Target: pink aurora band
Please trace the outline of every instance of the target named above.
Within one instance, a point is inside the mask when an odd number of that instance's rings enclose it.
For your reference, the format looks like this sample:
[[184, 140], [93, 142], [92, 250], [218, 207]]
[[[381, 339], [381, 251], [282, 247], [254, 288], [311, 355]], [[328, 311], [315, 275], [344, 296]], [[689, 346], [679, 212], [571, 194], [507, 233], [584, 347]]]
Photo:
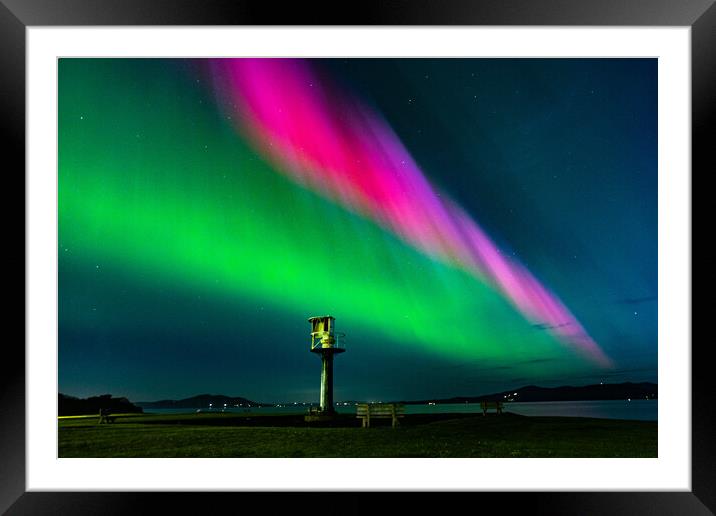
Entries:
[[409, 244], [434, 258], [465, 270], [497, 289], [529, 322], [552, 333], [560, 341], [570, 345], [603, 367], [611, 366], [610, 360], [561, 301], [545, 287], [518, 261], [505, 255], [471, 217], [445, 194], [439, 193], [428, 181], [398, 137], [383, 119], [352, 96], [339, 91], [316, 74], [309, 63], [294, 59], [221, 59], [212, 61], [213, 75], [224, 105], [238, 125], [239, 130], [284, 174], [350, 210], [371, 219]]

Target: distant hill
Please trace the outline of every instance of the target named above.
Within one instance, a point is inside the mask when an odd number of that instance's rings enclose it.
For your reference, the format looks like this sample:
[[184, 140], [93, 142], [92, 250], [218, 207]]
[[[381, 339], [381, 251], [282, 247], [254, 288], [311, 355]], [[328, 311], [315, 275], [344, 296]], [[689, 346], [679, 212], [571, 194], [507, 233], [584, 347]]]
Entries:
[[86, 399], [74, 397], [59, 393], [58, 398], [58, 416], [64, 416], [98, 414], [100, 409], [109, 409], [111, 413], [142, 413], [143, 409], [133, 404], [126, 397], [114, 397], [110, 394], [106, 394], [87, 398]]
[[[658, 395], [658, 385], [653, 383], [633, 383], [627, 382], [616, 384], [599, 384], [583, 386], [565, 386], [550, 388], [531, 385], [508, 391], [475, 396], [460, 396], [448, 398], [402, 401], [407, 404], [450, 403], [474, 403], [484, 400], [495, 400], [527, 402], [550, 401], [622, 400], [629, 399], [656, 399]], [[252, 401], [242, 397], [233, 397], [222, 395], [202, 394], [193, 397], [177, 400], [141, 401], [134, 404], [144, 409], [206, 409], [210, 407], [217, 409], [225, 407], [266, 407], [275, 405]], [[342, 401], [338, 403], [354, 404], [359, 401]]]
[[433, 399], [403, 402], [407, 404], [446, 403], [473, 403], [485, 400], [504, 400], [523, 402], [556, 401], [620, 400], [629, 399], [658, 399], [658, 385], [653, 383], [635, 383], [627, 382], [616, 384], [598, 384], [583, 386], [565, 386], [550, 388], [531, 385], [508, 391], [476, 396], [463, 396], [441, 399]]
[[139, 406], [146, 409], [191, 408], [195, 409], [202, 408], [209, 408], [210, 404], [214, 408], [223, 408], [225, 403], [227, 407], [233, 407], [237, 406], [250, 407], [267, 406], [266, 404], [258, 403], [242, 397], [231, 397], [223, 395], [203, 394], [179, 400], [163, 400], [150, 402], [144, 401], [135, 403]]

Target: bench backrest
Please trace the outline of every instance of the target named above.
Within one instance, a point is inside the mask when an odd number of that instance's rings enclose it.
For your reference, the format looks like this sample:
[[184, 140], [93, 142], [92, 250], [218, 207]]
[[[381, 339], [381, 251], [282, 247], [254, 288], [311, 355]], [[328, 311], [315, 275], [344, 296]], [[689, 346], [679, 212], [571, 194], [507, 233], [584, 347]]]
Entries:
[[357, 415], [362, 416], [370, 414], [371, 417], [374, 416], [378, 417], [383, 416], [392, 416], [394, 412], [398, 416], [404, 415], [405, 409], [405, 405], [398, 403], [393, 404], [388, 403], [384, 404], [357, 404]]
[[502, 408], [504, 402], [500, 401], [486, 401], [484, 400], [480, 402], [481, 408]]

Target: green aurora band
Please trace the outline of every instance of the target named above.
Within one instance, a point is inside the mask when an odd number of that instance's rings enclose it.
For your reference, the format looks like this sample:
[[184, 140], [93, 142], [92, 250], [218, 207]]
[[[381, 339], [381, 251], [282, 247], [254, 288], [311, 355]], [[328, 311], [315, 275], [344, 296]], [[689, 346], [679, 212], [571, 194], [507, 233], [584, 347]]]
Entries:
[[[59, 67], [59, 198], [60, 326], [95, 326], [99, 316], [106, 330], [132, 324], [119, 313], [99, 315], [70, 300], [84, 296], [93, 275], [106, 268], [116, 272], [116, 282], [151, 283], [222, 300], [269, 305], [298, 320], [327, 312], [337, 317], [342, 329], [377, 338], [407, 351], [420, 351], [453, 360], [482, 360], [485, 365], [524, 362], [521, 372], [539, 375], [564, 367], [570, 371], [594, 368], [586, 360], [548, 334], [533, 327], [497, 292], [467, 273], [422, 254], [373, 223], [286, 179], [240, 138], [191, 65], [152, 60], [105, 60], [61, 59]], [[151, 319], [158, 328], [162, 328], [162, 307], [156, 307]], [[242, 324], [237, 318], [226, 325]], [[371, 341], [355, 345], [376, 346]], [[75, 281], [84, 274], [88, 281]]]

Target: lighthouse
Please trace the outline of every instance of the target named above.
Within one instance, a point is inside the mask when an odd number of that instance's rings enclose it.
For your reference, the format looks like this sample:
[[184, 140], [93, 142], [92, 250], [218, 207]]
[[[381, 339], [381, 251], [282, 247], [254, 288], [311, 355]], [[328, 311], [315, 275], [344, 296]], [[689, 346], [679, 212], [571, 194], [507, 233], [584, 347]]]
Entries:
[[335, 318], [329, 315], [323, 316], [312, 317], [307, 320], [311, 323], [311, 346], [310, 351], [320, 356], [322, 364], [321, 371], [320, 396], [320, 413], [323, 415], [331, 415], [335, 412], [334, 408], [333, 393], [333, 365], [334, 355], [345, 352], [345, 349], [336, 346]]

